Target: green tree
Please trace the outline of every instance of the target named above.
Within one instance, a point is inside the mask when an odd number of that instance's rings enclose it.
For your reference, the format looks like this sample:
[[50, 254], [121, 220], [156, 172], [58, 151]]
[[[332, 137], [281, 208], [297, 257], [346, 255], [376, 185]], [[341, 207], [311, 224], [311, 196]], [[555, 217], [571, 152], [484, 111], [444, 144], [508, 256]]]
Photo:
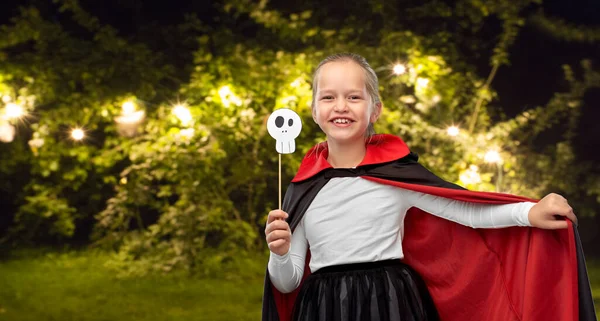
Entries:
[[[115, 150], [124, 140], [117, 136], [113, 116], [119, 112], [119, 103], [134, 92], [148, 100], [163, 96], [172, 90], [160, 86], [161, 82], [170, 76], [172, 68], [162, 65], [161, 57], [141, 44], [132, 44], [117, 36], [115, 29], [99, 24], [95, 18], [88, 15], [73, 4], [63, 3], [61, 9], [67, 11], [66, 21], [78, 25], [83, 36], [69, 32], [61, 25], [49, 20], [35, 7], [23, 7], [11, 25], [2, 26], [2, 32], [0, 68], [2, 72], [3, 96], [18, 101], [27, 112], [23, 118], [11, 121], [19, 128], [15, 143], [3, 146], [3, 154], [23, 161], [28, 167], [27, 171], [5, 171], [12, 180], [19, 181], [19, 175], [27, 175], [18, 203], [19, 208], [15, 216], [15, 234], [24, 239], [40, 239], [49, 240], [73, 236], [77, 224], [90, 225], [93, 214], [104, 208], [116, 175], [122, 168], [121, 161], [126, 155]], [[82, 127], [88, 135], [81, 143], [70, 140], [70, 129]]]
[[[19, 125], [15, 142], [2, 145], [0, 174], [13, 178], [25, 173], [24, 190], [14, 200], [19, 209], [13, 221], [13, 235], [26, 240], [68, 238], [78, 231], [88, 237], [90, 222], [94, 222], [93, 244], [116, 249], [114, 264], [128, 273], [182, 269], [211, 273], [228, 264], [234, 268], [264, 246], [262, 232], [266, 212], [277, 207], [277, 156], [272, 138], [266, 134], [266, 117], [276, 108], [287, 107], [298, 111], [305, 124], [295, 154], [283, 156], [284, 182], [290, 181], [305, 151], [324, 138], [310, 117], [311, 75], [314, 66], [329, 53], [351, 51], [366, 56], [379, 75], [385, 110], [376, 130], [401, 136], [422, 157], [420, 161], [444, 178], [476, 190], [509, 192], [538, 198], [551, 191], [565, 193], [583, 211], [590, 210], [600, 194], [600, 185], [588, 172], [598, 170], [597, 164], [581, 163], [571, 149], [580, 114], [581, 99], [589, 88], [600, 86], [598, 74], [587, 61], [578, 75], [565, 65], [565, 75], [571, 90], [556, 94], [546, 106], [529, 109], [510, 119], [500, 112], [492, 82], [498, 69], [509, 62], [509, 50], [523, 24], [537, 22], [524, 14], [539, 1], [497, 1], [490, 4], [475, 0], [461, 0], [452, 5], [439, 1], [362, 1], [344, 8], [343, 15], [337, 14], [338, 4], [310, 1], [284, 6], [282, 2], [231, 0], [212, 7], [216, 15], [210, 22], [193, 15], [166, 29], [182, 31], [176, 38], [193, 48], [175, 58], [160, 54], [155, 41], [122, 37], [115, 28], [104, 25], [73, 0], [57, 1], [69, 22], [84, 30], [84, 36], [67, 31], [63, 24], [50, 21], [34, 7], [25, 7], [11, 25], [3, 26], [5, 41], [0, 43], [3, 95], [6, 88], [17, 101], [32, 97], [30, 125]], [[539, 150], [534, 139], [551, 130], [562, 132], [556, 143]], [[472, 59], [466, 57], [489, 60], [489, 75], [481, 78]], [[69, 139], [69, 128], [85, 127], [87, 137], [80, 142]]]

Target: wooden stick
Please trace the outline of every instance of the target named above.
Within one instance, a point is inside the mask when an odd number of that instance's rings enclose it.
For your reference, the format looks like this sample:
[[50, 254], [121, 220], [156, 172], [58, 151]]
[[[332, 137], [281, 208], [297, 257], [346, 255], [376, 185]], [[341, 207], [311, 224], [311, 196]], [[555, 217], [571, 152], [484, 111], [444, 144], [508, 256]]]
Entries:
[[279, 154], [279, 209], [281, 210], [282, 205], [281, 196], [281, 154]]

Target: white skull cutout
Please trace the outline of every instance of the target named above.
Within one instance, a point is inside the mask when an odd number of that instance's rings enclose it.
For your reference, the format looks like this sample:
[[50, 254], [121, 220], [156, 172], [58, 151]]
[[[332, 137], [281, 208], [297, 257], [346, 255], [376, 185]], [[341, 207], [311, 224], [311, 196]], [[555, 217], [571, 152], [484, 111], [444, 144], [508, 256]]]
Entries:
[[269, 133], [276, 141], [276, 151], [281, 154], [287, 154], [295, 152], [295, 138], [299, 136], [302, 126], [301, 120], [298, 114], [291, 110], [283, 108], [275, 111], [269, 116], [267, 123], [267, 128]]

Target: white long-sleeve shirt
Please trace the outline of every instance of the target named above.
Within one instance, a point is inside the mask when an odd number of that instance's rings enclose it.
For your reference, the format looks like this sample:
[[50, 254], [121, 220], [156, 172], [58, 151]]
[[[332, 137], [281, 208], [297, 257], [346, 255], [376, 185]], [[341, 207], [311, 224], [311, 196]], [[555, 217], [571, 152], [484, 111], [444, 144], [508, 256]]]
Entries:
[[459, 201], [377, 183], [358, 177], [331, 178], [319, 192], [307, 210], [303, 218], [292, 234], [290, 251], [282, 256], [271, 253], [268, 268], [271, 281], [278, 290], [284, 293], [290, 292], [299, 286], [303, 275], [306, 253], [309, 246], [311, 251], [310, 270], [314, 272], [323, 267], [342, 264], [366, 262], [403, 258], [402, 242], [405, 216], [408, 209], [415, 207], [432, 214], [474, 228], [499, 228], [513, 226], [531, 226], [528, 219], [528, 213], [535, 203], [528, 202], [500, 205], [477, 204]]

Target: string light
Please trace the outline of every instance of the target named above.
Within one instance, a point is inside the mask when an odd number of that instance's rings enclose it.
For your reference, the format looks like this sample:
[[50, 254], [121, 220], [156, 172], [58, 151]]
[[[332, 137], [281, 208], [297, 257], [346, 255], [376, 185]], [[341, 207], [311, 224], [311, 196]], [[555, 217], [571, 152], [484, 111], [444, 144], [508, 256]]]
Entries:
[[406, 71], [406, 66], [405, 66], [402, 64], [397, 64], [393, 66], [393, 73], [397, 75], [401, 75], [405, 73]]
[[115, 118], [115, 122], [117, 123], [117, 127], [119, 134], [128, 137], [132, 137], [136, 135], [138, 131], [138, 127], [143, 120], [145, 116], [145, 112], [142, 110], [136, 111], [136, 105], [131, 101], [127, 101], [122, 104], [122, 110], [121, 115]]
[[82, 140], [85, 136], [85, 135], [84, 131], [80, 128], [76, 128], [71, 131], [71, 136], [74, 140], [78, 141]]
[[0, 141], [7, 143], [11, 142], [14, 140], [15, 132], [15, 127], [8, 123], [0, 123]]
[[5, 107], [5, 113], [6, 117], [10, 119], [14, 119], [22, 117], [25, 113], [23, 107], [17, 104], [13, 103], [7, 103]]
[[122, 104], [122, 111], [121, 116], [118, 116], [115, 120], [117, 123], [127, 125], [136, 125], [140, 123], [144, 118], [145, 114], [143, 110], [136, 111], [136, 104], [130, 101], [127, 101]]
[[498, 151], [494, 150], [490, 150], [485, 154], [484, 159], [484, 161], [488, 163], [495, 163], [497, 164], [502, 162], [502, 159]]
[[[29, 102], [29, 98], [24, 98], [20, 96], [14, 98], [10, 95], [0, 94], [0, 100], [4, 105], [3, 113], [0, 113], [0, 141], [10, 143], [15, 139], [16, 129], [9, 121], [13, 119], [17, 119], [28, 115], [27, 110], [33, 106], [33, 102]], [[138, 110], [135, 100], [123, 102], [121, 114], [114, 119], [119, 125], [119, 133], [123, 134], [120, 127], [125, 128], [126, 136], [135, 135], [139, 124], [143, 121], [145, 114], [144, 110]], [[441, 101], [441, 95], [429, 96], [431, 100], [425, 99], [418, 94], [424, 92], [430, 84], [430, 79], [423, 77], [416, 77], [422, 65], [408, 67], [398, 62], [392, 68], [395, 75], [411, 74], [411, 80], [416, 78], [414, 83], [416, 96], [423, 101], [437, 103]], [[501, 183], [503, 173], [502, 164], [503, 160], [498, 150], [491, 149], [484, 154], [484, 162], [498, 165], [498, 178], [496, 184], [497, 192]], [[244, 103], [232, 90], [228, 84], [217, 89], [224, 106], [228, 107], [232, 104], [240, 106]], [[480, 183], [482, 179], [476, 165], [471, 165], [460, 173], [459, 178], [462, 183], [469, 185]], [[193, 119], [190, 109], [183, 104], [178, 104], [172, 107], [172, 112], [181, 122], [183, 127], [187, 127]], [[398, 99], [406, 104], [416, 104], [416, 109], [423, 109], [427, 107], [412, 95], [404, 95]], [[77, 142], [86, 139], [86, 132], [81, 128], [77, 127], [70, 130], [70, 137]], [[196, 134], [194, 128], [181, 128], [178, 139], [185, 139], [189, 142]], [[44, 139], [35, 135], [28, 143], [34, 152], [45, 144]], [[452, 137], [458, 136], [461, 132], [458, 126], [453, 125], [447, 128], [447, 134]], [[242, 118], [251, 119], [256, 115], [252, 108], [240, 112]], [[290, 84], [292, 88], [297, 88], [306, 83], [303, 77], [298, 77]], [[294, 95], [281, 98], [282, 103], [286, 105], [299, 99]], [[121, 177], [120, 184], [127, 184], [127, 177]], [[202, 141], [208, 139], [203, 130], [202, 136]], [[577, 102], [568, 102], [570, 107], [576, 106]], [[103, 109], [103, 114], [108, 117], [109, 112]], [[389, 70], [389, 64], [383, 68]], [[310, 107], [310, 101], [306, 102]], [[438, 132], [444, 130], [440, 128]]]
[[458, 127], [453, 125], [453, 126], [448, 127], [447, 132], [449, 136], [456, 137], [459, 133], [460, 131]]
[[143, 119], [145, 115], [144, 111], [140, 110], [141, 111], [136, 111], [128, 114], [124, 114], [115, 118], [115, 121], [120, 124], [136, 124], [140, 123]]
[[127, 101], [122, 104], [122, 112], [124, 115], [128, 115], [134, 113], [136, 109], [136, 107], [134, 103], [130, 101]]
[[182, 123], [184, 126], [190, 123], [192, 119], [192, 116], [190, 110], [182, 104], [177, 104], [179, 105], [175, 105], [172, 112]]

